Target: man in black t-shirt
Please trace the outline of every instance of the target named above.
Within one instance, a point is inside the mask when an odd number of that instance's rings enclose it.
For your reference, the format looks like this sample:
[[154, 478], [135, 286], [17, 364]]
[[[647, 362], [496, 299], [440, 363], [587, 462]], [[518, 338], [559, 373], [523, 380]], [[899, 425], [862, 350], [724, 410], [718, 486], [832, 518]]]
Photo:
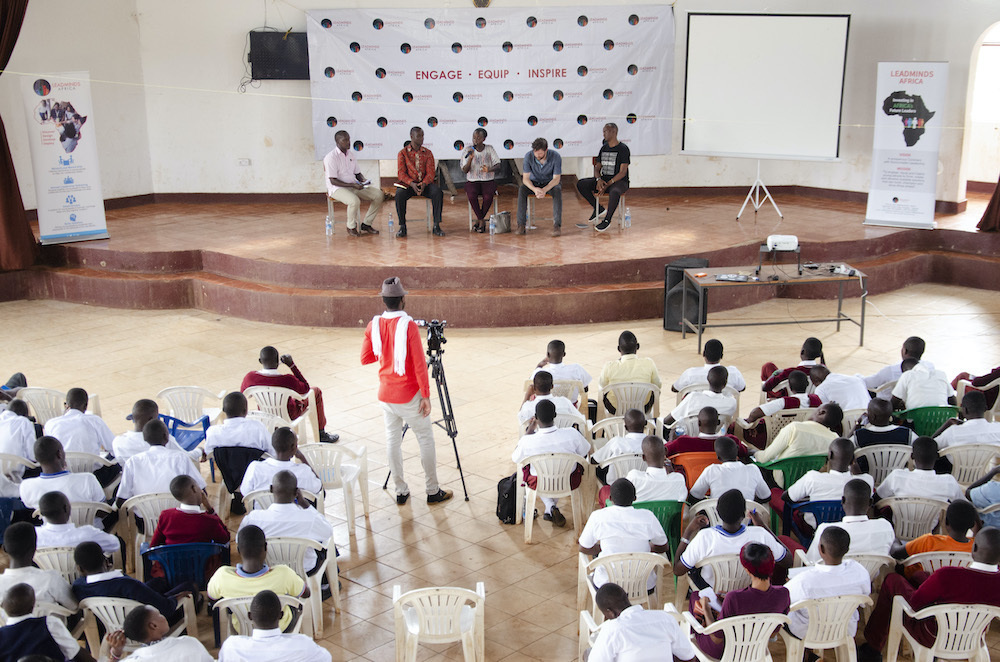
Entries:
[[[590, 221], [598, 221], [595, 229], [601, 233], [609, 227], [622, 195], [627, 191], [629, 186], [628, 171], [630, 160], [630, 151], [628, 146], [618, 140], [618, 129], [615, 123], [607, 123], [603, 129], [604, 142], [594, 165], [594, 177], [579, 180], [576, 188], [595, 210], [590, 217]], [[608, 194], [608, 207], [597, 209], [595, 194], [600, 195]], [[577, 223], [578, 228], [588, 228], [588, 223]]]

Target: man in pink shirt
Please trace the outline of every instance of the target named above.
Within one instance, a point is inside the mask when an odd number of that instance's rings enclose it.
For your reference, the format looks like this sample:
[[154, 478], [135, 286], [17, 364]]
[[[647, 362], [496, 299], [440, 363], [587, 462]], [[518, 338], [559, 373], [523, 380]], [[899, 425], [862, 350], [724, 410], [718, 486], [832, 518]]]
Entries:
[[[380, 233], [372, 225], [383, 203], [384, 196], [380, 188], [376, 185], [367, 184], [350, 149], [350, 137], [347, 131], [341, 130], [335, 134], [335, 148], [324, 157], [324, 167], [329, 197], [347, 205], [347, 232], [349, 236], [360, 236], [364, 234], [376, 235]], [[361, 199], [370, 200], [370, 206], [364, 220], [359, 229]]]
[[432, 428], [429, 378], [417, 325], [404, 311], [406, 291], [397, 276], [383, 281], [381, 294], [386, 310], [382, 315], [374, 317], [367, 326], [361, 352], [361, 365], [379, 362], [379, 389], [378, 398], [383, 408], [387, 442], [389, 467], [395, 484], [397, 504], [404, 505], [409, 497], [409, 489], [404, 479], [401, 447], [404, 423], [415, 433], [419, 445], [428, 503], [440, 503], [453, 497], [452, 491], [440, 489], [436, 471], [436, 455]]

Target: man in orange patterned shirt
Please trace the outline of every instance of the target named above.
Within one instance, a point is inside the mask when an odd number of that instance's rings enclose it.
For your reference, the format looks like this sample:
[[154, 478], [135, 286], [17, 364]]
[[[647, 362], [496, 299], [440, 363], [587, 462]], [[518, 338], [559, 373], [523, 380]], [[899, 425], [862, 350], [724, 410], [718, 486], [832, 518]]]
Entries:
[[423, 146], [424, 134], [423, 129], [418, 126], [411, 128], [409, 142], [397, 155], [398, 180], [408, 188], [397, 188], [395, 202], [399, 225], [398, 237], [402, 238], [407, 236], [406, 219], [406, 201], [414, 195], [426, 197], [431, 200], [433, 212], [433, 235], [442, 237], [446, 234], [440, 228], [442, 214], [443, 194], [441, 188], [434, 182], [436, 169], [434, 156], [431, 151]]

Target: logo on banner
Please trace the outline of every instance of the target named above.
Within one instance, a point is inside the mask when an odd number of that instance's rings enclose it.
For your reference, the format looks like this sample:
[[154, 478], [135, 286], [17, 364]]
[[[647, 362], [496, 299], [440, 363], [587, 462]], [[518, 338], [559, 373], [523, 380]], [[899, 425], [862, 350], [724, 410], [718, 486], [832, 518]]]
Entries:
[[906, 146], [911, 147], [916, 144], [925, 132], [925, 123], [935, 116], [936, 112], [928, 109], [920, 95], [911, 95], [902, 90], [891, 93], [883, 102], [882, 109], [884, 114], [891, 116], [899, 116], [903, 125], [903, 136]]
[[532, 28], [536, 27], [538, 22], [536, 17], [532, 16], [529, 16], [526, 20], [526, 24], [528, 28]]
[[400, 49], [403, 54], [408, 54], [411, 52], [412, 48], [410, 44], [403, 42], [405, 43], [401, 44]]
[[462, 50], [462, 44], [458, 42], [456, 42], [452, 44], [451, 49], [454, 53], [459, 54]]
[[554, 100], [559, 101], [560, 101], [564, 98], [564, 94], [562, 91], [557, 89], [553, 92], [553, 96]]
[[588, 67], [582, 65], [578, 67], [577, 72], [579, 76], [584, 77], [588, 74]]
[[387, 126], [388, 122], [387, 118], [383, 117], [379, 117], [376, 121], [378, 126], [383, 128]]
[[71, 205], [76, 203], [76, 197], [71, 194], [66, 197], [65, 201], [67, 205]]
[[577, 120], [578, 124], [582, 126], [586, 124], [588, 120], [587, 116], [582, 114], [578, 116]]
[[326, 67], [324, 71], [325, 76], [328, 78], [333, 78], [335, 75], [335, 71], [333, 67]]
[[637, 120], [637, 115], [634, 113], [629, 113], [626, 117], [626, 122], [629, 124], [634, 124]]
[[71, 213], [69, 216], [70, 223], [71, 222], [76, 222], [77, 220], [77, 216], [75, 213]]
[[321, 20], [321, 26], [324, 28], [328, 29], [332, 27], [332, 22], [329, 18], [325, 18]]
[[485, 127], [489, 124], [488, 118], [484, 117], [486, 116], [482, 116], [478, 118], [477, 122], [480, 127]]
[[604, 49], [609, 51], [613, 49], [615, 45], [613, 40], [609, 39], [605, 41], [603, 45]]
[[438, 124], [438, 120], [436, 117], [432, 116], [427, 119], [427, 125], [432, 128], [436, 127]]
[[533, 126], [537, 125], [538, 121], [538, 119], [536, 116], [532, 115], [527, 118], [527, 123], [529, 126]]
[[507, 53], [511, 52], [513, 49], [513, 45], [511, 42], [507, 41], [502, 44], [502, 50]]
[[553, 43], [553, 47], [554, 51], [558, 52], [562, 51], [564, 47], [564, 43], [558, 40]]
[[380, 30], [384, 27], [384, 23], [382, 19], [378, 18], [375, 18], [372, 24], [374, 29], [376, 30]]
[[506, 139], [503, 143], [503, 147], [507, 150], [509, 150], [513, 149], [514, 145], [514, 141], [510, 139]]
[[386, 77], [386, 71], [385, 69], [380, 67], [375, 70], [375, 75], [378, 79], [382, 79]]
[[44, 97], [49, 94], [52, 88], [50, 83], [44, 79], [37, 79], [34, 83], [32, 88], [36, 95]]
[[362, 141], [358, 140], [353, 143], [353, 148], [354, 150], [359, 152], [363, 150], [364, 148], [364, 144]]
[[70, 185], [74, 183], [74, 181], [73, 177], [69, 176], [68, 176], [64, 178], [63, 183], [66, 185]]
[[326, 123], [328, 127], [332, 128], [337, 126], [337, 121], [336, 117], [330, 116], [326, 118]]
[[71, 156], [65, 158], [59, 155], [58, 160], [59, 164], [63, 166], [68, 166], [73, 164], [73, 157]]
[[464, 97], [462, 93], [460, 92], [455, 92], [453, 95], [453, 99], [456, 103], [460, 103], [463, 101]]
[[362, 101], [363, 97], [361, 92], [357, 91], [356, 91], [352, 93], [352, 98], [355, 102], [359, 102]]
[[553, 147], [556, 149], [560, 149], [563, 147], [564, 143], [562, 139], [556, 138], [558, 139], [553, 140]]
[[604, 99], [609, 100], [613, 98], [614, 94], [613, 90], [609, 89], [605, 89], [603, 93], [603, 95]]
[[480, 17], [475, 20], [475, 24], [477, 28], [481, 29], [485, 27], [487, 23], [486, 19], [482, 17]]
[[429, 18], [425, 19], [424, 24], [425, 28], [429, 30], [434, 28], [436, 24], [434, 19], [432, 18]]
[[402, 96], [402, 100], [406, 103], [410, 103], [413, 99], [413, 95], [409, 92], [405, 92]]
[[629, 25], [634, 26], [638, 25], [639, 21], [640, 20], [638, 15], [634, 14], [633, 14], [628, 17], [628, 21]]
[[465, 146], [463, 141], [461, 140], [456, 140], [453, 145], [455, 150], [457, 151], [461, 151], [464, 147]]
[[509, 91], [505, 91], [502, 96], [503, 96], [504, 101], [508, 102], [512, 101], [514, 97], [513, 92]]
[[584, 15], [580, 15], [577, 20], [577, 22], [580, 27], [584, 27], [587, 26], [588, 22], [589, 22], [588, 17]]
[[350, 50], [354, 53], [358, 53], [361, 49], [360, 43], [356, 42], [352, 42], [349, 46]]
[[638, 73], [638, 69], [637, 65], [633, 64], [632, 64], [627, 67], [627, 70], [628, 74], [633, 76], [637, 74]]

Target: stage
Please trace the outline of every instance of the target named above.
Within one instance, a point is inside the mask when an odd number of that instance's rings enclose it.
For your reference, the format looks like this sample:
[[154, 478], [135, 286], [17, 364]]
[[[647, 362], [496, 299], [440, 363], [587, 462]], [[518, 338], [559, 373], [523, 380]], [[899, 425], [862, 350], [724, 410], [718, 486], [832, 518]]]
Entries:
[[[996, 289], [1000, 236], [974, 232], [988, 200], [987, 194], [970, 193], [967, 209], [959, 214], [938, 214], [936, 231], [863, 226], [865, 204], [775, 187], [773, 193], [785, 217], [780, 219], [769, 204], [754, 215], [752, 207], [736, 220], [744, 194], [634, 189], [627, 194], [633, 226], [622, 231], [615, 222], [605, 234], [574, 227], [592, 211], [569, 183], [564, 184], [563, 236], [551, 238], [551, 220], [522, 236], [469, 233], [465, 193], [451, 199], [445, 194], [442, 238], [431, 236], [424, 221], [410, 221], [406, 240], [390, 236], [385, 225], [393, 201], [385, 201], [376, 224], [380, 236], [349, 237], [346, 232], [343, 206], [338, 205], [336, 233], [330, 238], [324, 234], [325, 202], [318, 194], [313, 202], [157, 202], [107, 211], [110, 239], [44, 247], [42, 265], [23, 272], [0, 274], [2, 300], [45, 298], [123, 308], [193, 308], [252, 320], [312, 326], [358, 326], [367, 321], [381, 279], [399, 274], [414, 299], [432, 299], [439, 318], [469, 328], [654, 318], [663, 316], [664, 265], [682, 256], [706, 256], [712, 267], [756, 263], [759, 243], [771, 233], [798, 235], [804, 260], [846, 262], [867, 272], [869, 293], [875, 294], [924, 281]], [[760, 301], [734, 293], [712, 298], [709, 313]], [[753, 296], [829, 296], [821, 287], [801, 292], [764, 288]], [[516, 210], [516, 189], [507, 185], [499, 190], [501, 210]], [[424, 204], [411, 201], [412, 216], [423, 216]], [[538, 203], [541, 213], [549, 212], [547, 201]]]

